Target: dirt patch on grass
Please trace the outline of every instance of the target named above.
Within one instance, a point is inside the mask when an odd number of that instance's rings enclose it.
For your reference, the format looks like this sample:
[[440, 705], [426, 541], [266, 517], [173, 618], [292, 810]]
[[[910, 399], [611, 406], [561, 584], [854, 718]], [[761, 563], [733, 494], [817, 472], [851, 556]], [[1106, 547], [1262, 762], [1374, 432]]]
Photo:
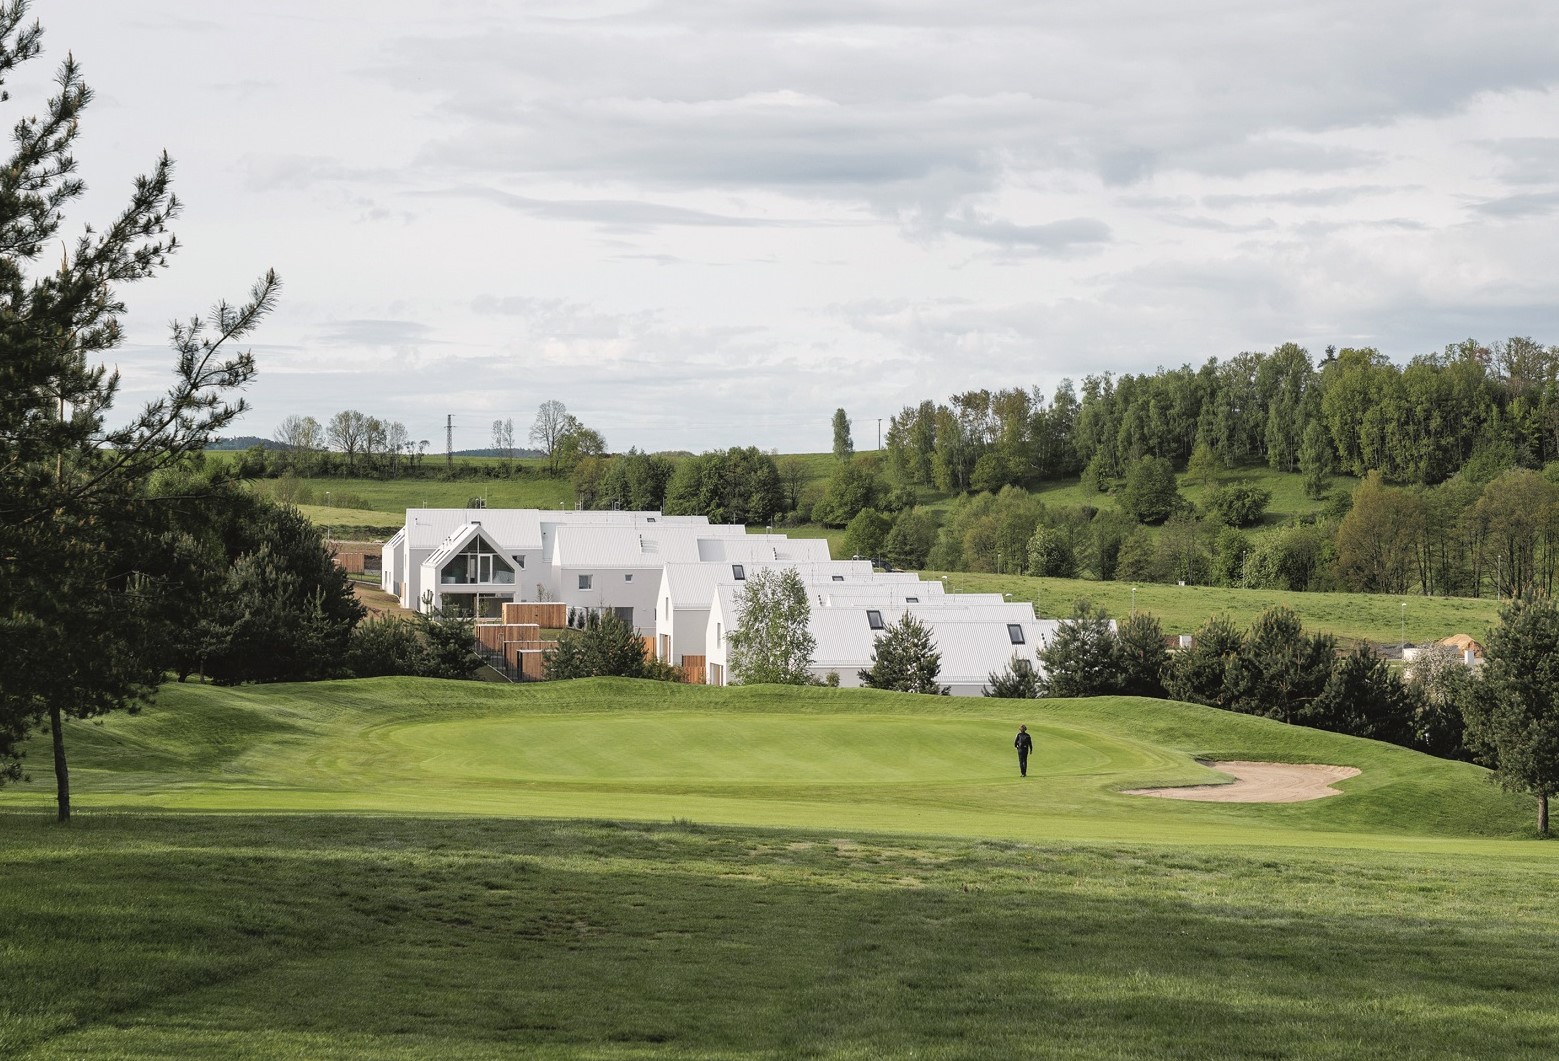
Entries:
[[369, 618], [379, 618], [387, 615], [406, 616], [413, 614], [411, 610], [403, 608], [396, 597], [379, 589], [357, 582], [352, 582], [352, 590], [357, 600], [364, 605], [369, 614]]
[[1225, 762], [1198, 760], [1200, 764], [1235, 778], [1233, 783], [1126, 790], [1123, 794], [1208, 802], [1281, 803], [1301, 802], [1342, 794], [1339, 790], [1329, 786], [1334, 782], [1358, 775], [1360, 771], [1353, 767], [1316, 764], [1291, 764], [1237, 761]]

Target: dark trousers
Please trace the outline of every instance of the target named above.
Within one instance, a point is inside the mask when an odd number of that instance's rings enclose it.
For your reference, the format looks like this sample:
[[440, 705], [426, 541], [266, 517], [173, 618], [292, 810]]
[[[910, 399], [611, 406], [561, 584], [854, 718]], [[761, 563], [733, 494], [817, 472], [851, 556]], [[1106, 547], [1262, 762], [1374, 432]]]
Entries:
[[1026, 776], [1027, 771], [1028, 751], [1021, 749], [1018, 753], [1018, 758], [1021, 776]]

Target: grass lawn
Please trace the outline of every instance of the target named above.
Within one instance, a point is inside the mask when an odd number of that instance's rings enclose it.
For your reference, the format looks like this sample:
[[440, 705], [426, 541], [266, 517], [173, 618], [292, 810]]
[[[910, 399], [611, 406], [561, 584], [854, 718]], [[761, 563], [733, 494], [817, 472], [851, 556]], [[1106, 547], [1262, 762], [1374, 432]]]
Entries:
[[[1046, 702], [966, 701], [840, 690], [712, 689], [605, 680], [526, 687], [385, 679], [304, 686], [171, 688], [140, 716], [71, 725], [79, 816], [68, 829], [50, 823], [41, 783], [0, 790], [1, 1055], [35, 1058], [944, 1057], [1551, 1057], [1559, 1047], [1559, 931], [1548, 902], [1559, 847], [1530, 839], [1531, 804], [1487, 786], [1480, 770], [1369, 742], [1181, 705], [1119, 698]], [[1209, 779], [1192, 755], [1319, 761], [1360, 767], [1338, 798], [1283, 806], [1181, 803], [1119, 795], [1124, 786]], [[1038, 752], [1027, 781], [1014, 771], [1009, 736], [1021, 719], [1037, 734]]]

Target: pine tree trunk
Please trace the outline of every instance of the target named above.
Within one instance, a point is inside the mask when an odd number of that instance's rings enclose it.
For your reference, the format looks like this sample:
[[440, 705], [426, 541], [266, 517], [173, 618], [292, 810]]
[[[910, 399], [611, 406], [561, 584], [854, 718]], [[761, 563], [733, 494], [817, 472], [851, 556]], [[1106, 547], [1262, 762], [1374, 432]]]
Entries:
[[1549, 818], [1548, 793], [1538, 793], [1538, 833], [1545, 837], [1549, 835]]
[[62, 713], [57, 705], [52, 705], [49, 713], [57, 791], [58, 818], [59, 822], [68, 822], [71, 816], [69, 775], [64, 743], [62, 725]]

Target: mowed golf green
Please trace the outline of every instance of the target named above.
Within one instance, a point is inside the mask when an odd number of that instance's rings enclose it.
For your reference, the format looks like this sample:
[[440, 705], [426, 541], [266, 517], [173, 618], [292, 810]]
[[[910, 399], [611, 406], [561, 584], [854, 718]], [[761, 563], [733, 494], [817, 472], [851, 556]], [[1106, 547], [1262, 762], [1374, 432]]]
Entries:
[[[0, 1056], [31, 1058], [466, 1058], [1551, 1057], [1559, 1055], [1559, 920], [1551, 914], [1559, 846], [1534, 839], [1532, 801], [1500, 792], [1480, 769], [1383, 745], [1187, 705], [1126, 698], [1013, 702], [821, 689], [710, 689], [608, 679], [525, 687], [380, 678], [292, 687], [172, 687], [141, 714], [68, 725], [78, 816], [68, 828], [51, 823], [46, 744], [34, 749], [34, 781], [0, 790]], [[1331, 798], [1286, 805], [1195, 804], [1122, 794], [1129, 787], [1219, 780], [1197, 757], [1325, 763], [1359, 768]], [[1018, 778], [1011, 737], [1023, 721], [1037, 737], [1029, 778]]]

